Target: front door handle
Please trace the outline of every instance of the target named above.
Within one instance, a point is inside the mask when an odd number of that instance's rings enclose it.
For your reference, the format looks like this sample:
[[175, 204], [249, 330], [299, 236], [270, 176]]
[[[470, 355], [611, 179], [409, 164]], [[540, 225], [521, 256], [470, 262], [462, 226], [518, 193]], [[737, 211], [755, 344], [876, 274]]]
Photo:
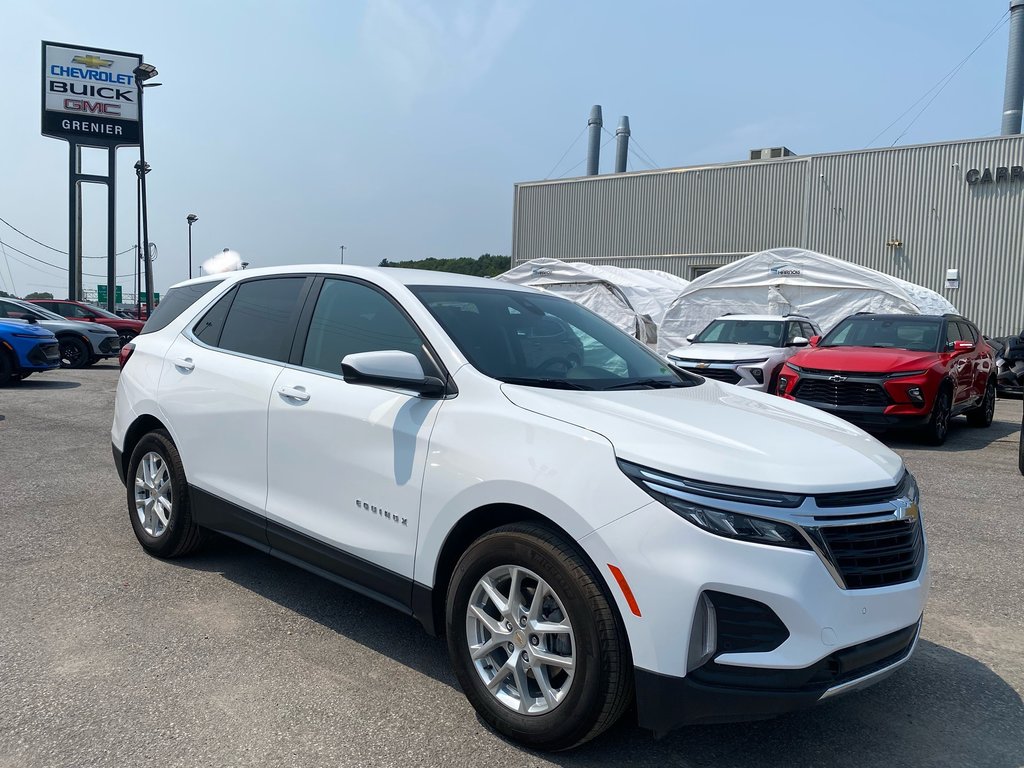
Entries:
[[286, 398], [303, 402], [310, 400], [310, 394], [300, 387], [291, 387], [285, 386], [278, 389], [279, 394]]
[[185, 371], [191, 371], [195, 369], [195, 365], [191, 358], [180, 358], [173, 360], [173, 365], [178, 368], [182, 369]]

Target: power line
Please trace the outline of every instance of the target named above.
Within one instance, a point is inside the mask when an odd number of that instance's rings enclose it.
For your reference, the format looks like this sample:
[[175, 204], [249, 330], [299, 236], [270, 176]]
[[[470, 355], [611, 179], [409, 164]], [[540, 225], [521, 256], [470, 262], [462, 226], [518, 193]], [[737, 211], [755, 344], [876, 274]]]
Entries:
[[865, 148], [869, 147], [879, 138], [887, 132], [933, 92], [937, 88], [939, 89], [918, 114], [897, 138], [893, 143], [893, 146], [904, 135], [914, 123], [970, 59], [1008, 20], [1009, 10], [1002, 15], [994, 26], [968, 55], [929, 89], [894, 120], [877, 134], [866, 144]]
[[580, 138], [586, 131], [589, 126], [585, 126], [570, 144], [562, 155], [544, 178], [548, 179], [569, 153], [579, 140]]
[[5, 263], [10, 281], [11, 292], [17, 296], [17, 292], [12, 272], [9, 265], [8, 256], [2, 242], [0, 242], [0, 253], [3, 254]]
[[[68, 252], [47, 244], [29, 235], [1, 217], [0, 221], [14, 231], [31, 241], [50, 250], [66, 256]], [[135, 245], [129, 248], [115, 254], [116, 255], [122, 255], [135, 249]], [[104, 256], [83, 256], [83, 258], [102, 259], [108, 257]]]
[[[67, 268], [57, 265], [51, 263], [33, 256], [1, 240], [0, 241], [0, 246], [4, 246], [32, 260], [63, 272], [67, 272]], [[106, 278], [108, 275], [82, 272], [83, 276]], [[134, 272], [129, 274], [116, 275], [115, 278], [121, 278], [134, 277]], [[26, 264], [17, 259], [15, 261], [29, 267], [33, 265]]]

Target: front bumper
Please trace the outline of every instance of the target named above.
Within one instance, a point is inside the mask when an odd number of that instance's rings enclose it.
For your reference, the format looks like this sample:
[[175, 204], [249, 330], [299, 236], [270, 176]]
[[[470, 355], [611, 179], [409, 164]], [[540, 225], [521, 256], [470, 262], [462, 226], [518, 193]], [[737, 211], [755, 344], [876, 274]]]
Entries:
[[643, 669], [635, 669], [638, 724], [660, 736], [683, 725], [749, 721], [768, 718], [811, 706], [820, 701], [869, 686], [886, 678], [909, 660], [916, 648], [921, 625], [920, 621], [882, 637], [839, 650], [806, 668], [783, 670], [728, 667], [711, 662], [682, 678], [663, 675]]
[[102, 358], [117, 357], [120, 350], [120, 337], [116, 335], [112, 336], [105, 336], [98, 340], [95, 338], [90, 339], [94, 355]]
[[22, 370], [39, 371], [51, 370], [60, 367], [60, 355], [58, 342], [42, 342], [29, 350], [21, 364]]
[[759, 391], [768, 391], [774, 370], [779, 366], [778, 361], [766, 360], [754, 362], [716, 361], [701, 361], [668, 355], [669, 361], [678, 368], [711, 379]]

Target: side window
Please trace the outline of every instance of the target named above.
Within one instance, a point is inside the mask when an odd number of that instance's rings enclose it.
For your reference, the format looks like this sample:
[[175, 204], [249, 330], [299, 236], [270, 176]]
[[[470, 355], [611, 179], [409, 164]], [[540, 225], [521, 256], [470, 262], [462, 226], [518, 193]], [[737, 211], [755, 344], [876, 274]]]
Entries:
[[262, 358], [284, 362], [289, 354], [300, 293], [305, 281], [305, 277], [284, 277], [254, 280], [240, 285], [225, 319], [218, 346], [223, 349]]
[[231, 290], [212, 307], [193, 328], [193, 333], [198, 339], [211, 346], [219, 346], [222, 332], [229, 309], [237, 290]]
[[959, 325], [955, 320], [947, 320], [947, 349], [952, 349], [955, 342], [963, 339]]
[[323, 284], [312, 316], [301, 363], [305, 367], [334, 374], [341, 374], [341, 361], [346, 355], [363, 352], [393, 350], [409, 352], [417, 356], [426, 371], [435, 368], [425, 351], [423, 339], [409, 320], [386, 296], [371, 287], [358, 283], [335, 279], [326, 279]]
[[221, 283], [223, 279], [208, 281], [171, 288], [156, 307], [140, 333], [144, 334], [159, 331], [171, 323], [185, 310], [208, 292]]
[[801, 322], [801, 333], [804, 337], [809, 339], [815, 335], [819, 335], [819, 332], [815, 330], [814, 326], [809, 323], [805, 322]]
[[962, 335], [965, 340], [971, 341], [977, 344], [979, 340], [979, 335], [976, 329], [969, 323], [964, 321], [960, 321], [961, 331]]
[[90, 312], [74, 304], [60, 304], [59, 313], [67, 317], [76, 319], [79, 318], [88, 318], [94, 316]]
[[803, 335], [800, 322], [794, 321], [789, 321], [787, 324], [786, 337], [784, 340], [785, 345], [791, 343], [794, 338]]

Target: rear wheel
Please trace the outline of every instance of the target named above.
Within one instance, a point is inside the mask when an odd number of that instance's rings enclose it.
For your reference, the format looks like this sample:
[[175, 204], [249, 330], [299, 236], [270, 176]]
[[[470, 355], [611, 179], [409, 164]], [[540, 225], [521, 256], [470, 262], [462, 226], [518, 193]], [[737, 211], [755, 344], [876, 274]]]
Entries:
[[91, 353], [86, 343], [80, 338], [73, 336], [64, 336], [59, 339], [59, 352], [61, 360], [61, 367], [74, 369], [81, 368], [88, 364], [91, 357]]
[[136, 332], [129, 330], [123, 330], [119, 332], [120, 346], [124, 347], [123, 346], [133, 340], [137, 336]]
[[996, 389], [996, 383], [994, 377], [990, 376], [985, 389], [985, 393], [981, 403], [976, 407], [966, 411], [967, 420], [970, 425], [974, 427], [986, 427], [990, 426], [993, 420], [997, 394]]
[[952, 394], [951, 389], [948, 385], [944, 385], [937, 395], [929, 420], [923, 430], [923, 437], [927, 443], [938, 446], [944, 443], [948, 435], [952, 404]]
[[127, 497], [130, 519], [135, 535], [145, 550], [155, 556], [169, 558], [181, 556], [189, 553], [201, 544], [201, 530], [196, 524], [192, 514], [187, 481], [177, 449], [166, 430], [156, 430], [145, 435], [138, 443], [132, 453], [127, 474]]
[[471, 545], [457, 565], [448, 590], [446, 616], [449, 655], [462, 688], [481, 717], [503, 735], [534, 748], [556, 750], [571, 748], [597, 736], [619, 718], [632, 698], [632, 669], [623, 626], [592, 568], [572, 544], [545, 527], [524, 524], [507, 526], [484, 535]]

